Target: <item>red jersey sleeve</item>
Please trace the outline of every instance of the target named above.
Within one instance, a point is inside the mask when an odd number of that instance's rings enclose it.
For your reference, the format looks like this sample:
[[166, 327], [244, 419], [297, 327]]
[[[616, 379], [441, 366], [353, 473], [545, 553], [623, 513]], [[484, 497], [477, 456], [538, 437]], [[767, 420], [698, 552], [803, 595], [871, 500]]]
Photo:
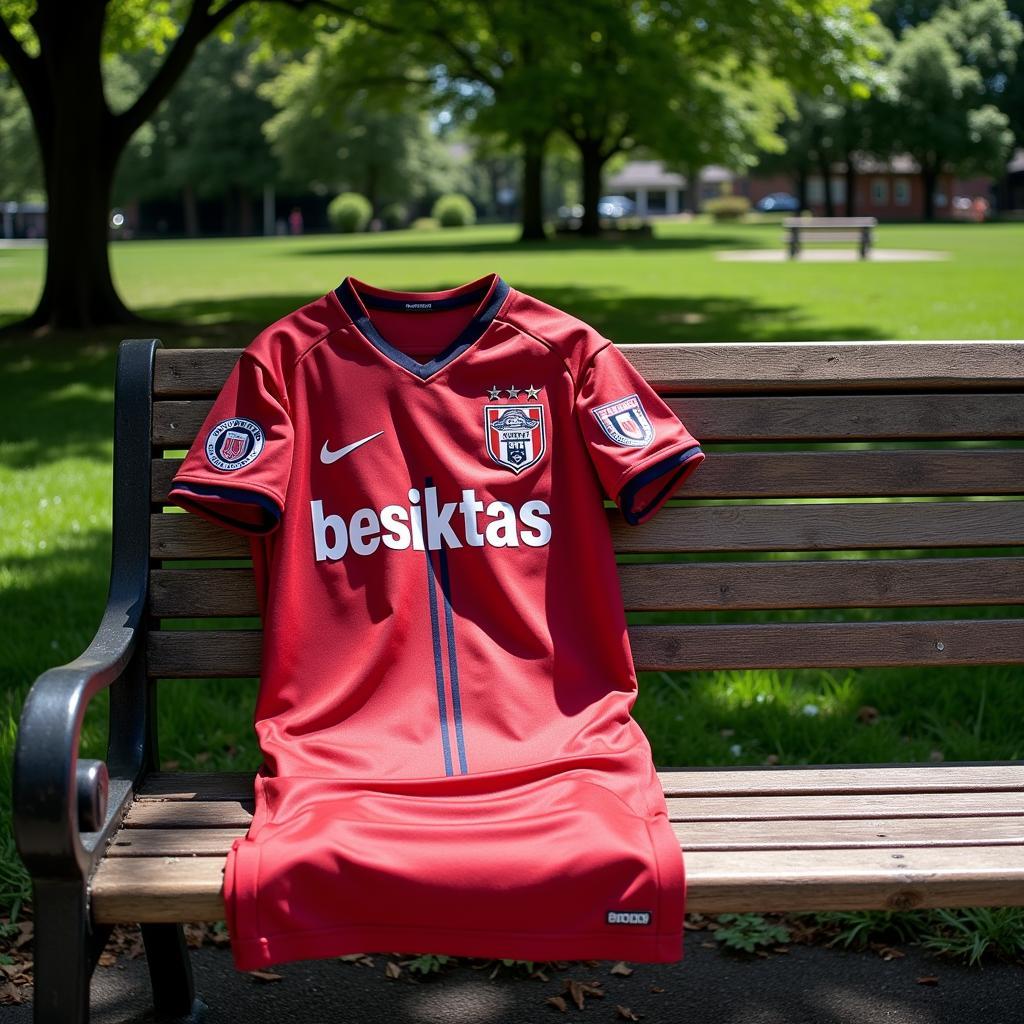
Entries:
[[283, 511], [292, 458], [293, 430], [283, 390], [270, 371], [245, 350], [227, 378], [171, 485], [168, 501], [232, 531], [247, 534], [266, 534], [277, 528]]
[[636, 525], [649, 519], [705, 459], [706, 454], [685, 426], [614, 344], [609, 343], [597, 351], [584, 368], [579, 381], [576, 411], [583, 437], [605, 492], [619, 507], [628, 523]]

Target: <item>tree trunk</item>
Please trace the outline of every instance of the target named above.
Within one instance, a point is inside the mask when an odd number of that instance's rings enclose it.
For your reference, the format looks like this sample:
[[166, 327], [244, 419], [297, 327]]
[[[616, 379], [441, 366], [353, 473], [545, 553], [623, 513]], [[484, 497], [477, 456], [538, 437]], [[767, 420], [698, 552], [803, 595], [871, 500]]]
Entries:
[[809, 174], [807, 164], [801, 164], [797, 170], [797, 197], [799, 208], [798, 213], [802, 214], [804, 210], [808, 208], [808, 182]]
[[683, 169], [687, 185], [685, 206], [688, 211], [695, 215], [699, 213], [700, 199], [700, 167], [695, 164], [687, 164]]
[[187, 237], [192, 238], [198, 237], [199, 233], [198, 204], [194, 186], [188, 185], [183, 186], [182, 197], [185, 231]]
[[247, 188], [239, 187], [239, 234], [246, 236], [254, 235], [254, 223], [252, 198]]
[[32, 21], [40, 40], [42, 64], [50, 93], [50, 101], [33, 111], [42, 158], [47, 195], [47, 253], [44, 286], [35, 311], [17, 327], [87, 328], [102, 324], [135, 322], [140, 319], [127, 309], [114, 287], [110, 270], [108, 247], [110, 201], [114, 172], [121, 151], [111, 142], [99, 58], [104, 5], [74, 4], [41, 8]]
[[845, 215], [848, 217], [856, 216], [856, 199], [855, 192], [857, 180], [853, 157], [852, 153], [846, 153], [846, 160], [845, 183], [846, 196], [845, 203]]
[[831, 217], [835, 215], [835, 209], [832, 188], [830, 161], [825, 154], [819, 154], [819, 171], [822, 179], [823, 191], [824, 210], [825, 216]]
[[598, 206], [601, 195], [602, 171], [607, 158], [602, 154], [599, 142], [588, 140], [577, 144], [582, 158], [582, 186], [583, 214], [580, 232], [582, 236], [593, 237], [600, 235], [600, 218]]
[[545, 241], [547, 237], [544, 227], [542, 186], [543, 182], [543, 159], [546, 137], [533, 135], [526, 135], [523, 140], [524, 151], [522, 189], [522, 220], [520, 241]]
[[935, 220], [934, 195], [937, 178], [936, 166], [923, 160], [921, 164], [922, 170], [921, 174], [924, 193], [923, 198], [923, 215], [925, 221], [930, 222]]

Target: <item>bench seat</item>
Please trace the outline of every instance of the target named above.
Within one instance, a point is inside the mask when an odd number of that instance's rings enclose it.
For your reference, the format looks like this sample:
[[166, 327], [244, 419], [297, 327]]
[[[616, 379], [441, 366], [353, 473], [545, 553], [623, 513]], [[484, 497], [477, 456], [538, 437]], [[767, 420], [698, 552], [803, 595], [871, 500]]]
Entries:
[[[671, 820], [685, 853], [689, 912], [903, 909], [958, 905], [1024, 906], [1024, 763], [988, 763], [660, 770]], [[222, 885], [224, 860], [233, 839], [246, 833], [252, 814], [252, 774], [157, 772], [147, 778], [91, 882], [91, 904], [99, 923], [210, 921], [223, 919]], [[955, 805], [944, 798], [957, 793]]]

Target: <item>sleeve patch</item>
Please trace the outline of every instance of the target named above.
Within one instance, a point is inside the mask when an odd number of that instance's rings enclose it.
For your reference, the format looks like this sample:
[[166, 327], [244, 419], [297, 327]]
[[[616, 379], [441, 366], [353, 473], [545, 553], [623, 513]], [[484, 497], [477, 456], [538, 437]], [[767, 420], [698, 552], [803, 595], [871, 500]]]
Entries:
[[260, 454], [264, 447], [264, 431], [255, 421], [245, 418], [232, 418], [220, 422], [208, 432], [205, 449], [208, 460], [217, 470], [232, 471], [240, 469], [252, 463]]
[[633, 394], [596, 407], [592, 411], [602, 430], [614, 443], [623, 447], [643, 448], [649, 445], [655, 436], [655, 430], [637, 394]]

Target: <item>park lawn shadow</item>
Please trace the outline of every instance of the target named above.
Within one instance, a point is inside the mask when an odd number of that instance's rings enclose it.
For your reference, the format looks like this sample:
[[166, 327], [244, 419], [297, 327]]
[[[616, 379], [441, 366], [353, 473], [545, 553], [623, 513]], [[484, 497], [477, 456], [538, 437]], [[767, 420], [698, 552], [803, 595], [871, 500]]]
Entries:
[[532, 253], [545, 254], [607, 252], [682, 252], [718, 248], [761, 248], [781, 246], [780, 237], [747, 228], [726, 234], [720, 229], [714, 233], [698, 234], [671, 237], [615, 236], [592, 238], [569, 235], [551, 235], [547, 241], [530, 241], [482, 239], [460, 241], [458, 229], [452, 229], [453, 238], [426, 237], [414, 244], [407, 241], [389, 241], [386, 233], [352, 235], [349, 242], [345, 236], [336, 236], [337, 244], [314, 247], [296, 247], [288, 251], [289, 256], [319, 258], [344, 255], [412, 255], [437, 254], [515, 256]]
[[[883, 335], [869, 323], [811, 324], [799, 303], [770, 303], [733, 295], [672, 296], [668, 295], [617, 295], [599, 288], [553, 286], [532, 288], [530, 294], [589, 323], [599, 332], [618, 343], [809, 341], [881, 339]], [[170, 305], [143, 308], [141, 314], [155, 319], [175, 322], [180, 326], [168, 329], [164, 324], [154, 324], [155, 335], [169, 346], [196, 347], [238, 347], [246, 345], [265, 327], [318, 295], [262, 294], [237, 298], [184, 300]], [[450, 282], [439, 281], [421, 291], [450, 289]]]

